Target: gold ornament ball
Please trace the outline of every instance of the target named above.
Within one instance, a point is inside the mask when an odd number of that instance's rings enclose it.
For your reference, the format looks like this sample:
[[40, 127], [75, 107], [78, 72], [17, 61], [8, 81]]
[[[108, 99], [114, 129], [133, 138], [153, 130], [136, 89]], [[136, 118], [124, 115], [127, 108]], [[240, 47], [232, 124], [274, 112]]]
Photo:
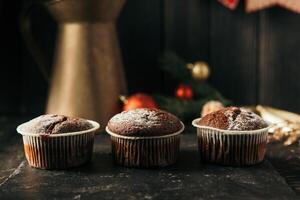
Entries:
[[199, 61], [192, 64], [191, 63], [187, 65], [188, 69], [192, 70], [191, 71], [191, 74], [194, 79], [199, 80], [205, 80], [209, 77], [210, 73], [210, 70], [208, 64], [205, 62]]

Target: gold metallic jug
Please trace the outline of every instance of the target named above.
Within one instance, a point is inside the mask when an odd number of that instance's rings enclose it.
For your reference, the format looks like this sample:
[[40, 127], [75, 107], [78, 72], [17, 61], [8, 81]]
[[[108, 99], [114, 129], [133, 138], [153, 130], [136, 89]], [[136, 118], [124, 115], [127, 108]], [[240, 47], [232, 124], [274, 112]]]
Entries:
[[[115, 22], [125, 2], [124, 0], [61, 0], [37, 1], [25, 10], [23, 17], [23, 34], [26, 42], [30, 50], [46, 77], [50, 79], [50, 89], [46, 113], [66, 114], [65, 115], [82, 117], [95, 120], [102, 124], [106, 124], [109, 118], [119, 110], [118, 101], [118, 95], [126, 93], [126, 86], [121, 58], [116, 30]], [[32, 5], [38, 4], [44, 5], [58, 23], [58, 38], [56, 46], [55, 58], [51, 76], [47, 76], [45, 68], [46, 64], [43, 59], [42, 54], [38, 48], [30, 31], [30, 19], [29, 15]]]

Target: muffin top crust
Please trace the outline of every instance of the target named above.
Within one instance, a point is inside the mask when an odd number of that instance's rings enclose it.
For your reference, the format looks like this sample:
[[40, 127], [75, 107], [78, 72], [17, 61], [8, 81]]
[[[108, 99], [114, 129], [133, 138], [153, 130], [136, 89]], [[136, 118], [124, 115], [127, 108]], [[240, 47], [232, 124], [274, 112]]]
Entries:
[[69, 117], [63, 115], [45, 114], [47, 115], [42, 115], [29, 121], [26, 123], [21, 127], [21, 131], [28, 133], [39, 134], [53, 134], [68, 133], [86, 130], [93, 128], [93, 125], [86, 120], [84, 119], [79, 118]]
[[211, 127], [225, 130], [244, 131], [251, 130], [255, 130], [265, 128], [269, 125], [263, 120], [263, 119], [254, 113], [252, 112], [246, 111], [237, 107], [228, 107], [206, 115], [199, 121], [198, 120], [198, 125]]
[[107, 127], [110, 131], [116, 134], [127, 136], [138, 136], [142, 137], [153, 136], [161, 136], [171, 134], [179, 131], [182, 127], [181, 121], [175, 116], [165, 111], [157, 109], [140, 108], [121, 112], [121, 113], [117, 114], [109, 120]]

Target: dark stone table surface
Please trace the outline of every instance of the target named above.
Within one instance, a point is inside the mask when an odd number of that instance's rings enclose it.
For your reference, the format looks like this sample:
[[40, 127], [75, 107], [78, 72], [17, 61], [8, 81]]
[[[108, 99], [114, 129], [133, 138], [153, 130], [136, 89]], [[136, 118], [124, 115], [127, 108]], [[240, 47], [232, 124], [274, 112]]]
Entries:
[[[21, 137], [14, 130], [17, 120], [8, 125], [0, 127], [0, 199], [124, 199], [300, 199], [298, 186], [300, 182], [299, 169], [299, 146], [292, 149], [285, 148], [278, 144], [269, 144], [268, 151], [268, 158], [261, 164], [256, 166], [239, 168], [201, 164], [197, 151], [196, 135], [191, 128], [182, 136], [180, 158], [177, 164], [170, 167], [158, 169], [137, 169], [114, 166], [111, 159], [110, 148], [110, 138], [103, 133], [96, 136], [95, 141], [94, 155], [91, 162], [81, 167], [68, 170], [53, 171], [36, 169], [29, 167], [24, 157]], [[10, 132], [11, 137], [1, 137], [6, 131]]]

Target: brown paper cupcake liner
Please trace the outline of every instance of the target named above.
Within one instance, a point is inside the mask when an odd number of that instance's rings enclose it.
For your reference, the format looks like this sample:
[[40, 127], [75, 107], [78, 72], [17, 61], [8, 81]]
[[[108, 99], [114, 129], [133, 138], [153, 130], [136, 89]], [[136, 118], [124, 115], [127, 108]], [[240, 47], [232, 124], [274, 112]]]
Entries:
[[25, 155], [28, 162], [30, 166], [37, 168], [46, 169], [64, 169], [81, 165], [86, 163], [90, 161], [92, 156], [93, 151], [94, 137], [96, 131], [99, 127], [98, 123], [92, 121], [88, 121], [95, 127], [88, 130], [76, 132], [50, 135], [45, 135], [25, 133], [21, 131], [21, 125], [16, 129], [23, 136], [23, 140]]
[[148, 137], [132, 137], [119, 135], [112, 132], [106, 127], [106, 131], [111, 135], [112, 149], [112, 154], [113, 160], [115, 164], [124, 166], [129, 167], [133, 167], [148, 168], [169, 166], [170, 165], [175, 164], [179, 156], [180, 144], [180, 133], [184, 130], [184, 126], [182, 123], [182, 129], [175, 133], [167, 135], [162, 136]]
[[250, 131], [234, 131], [222, 130], [214, 128], [209, 127], [201, 126], [196, 123], [199, 119], [193, 120], [193, 124], [196, 128], [197, 126], [198, 145], [201, 161], [205, 163], [213, 163], [225, 165], [236, 166], [241, 166], [252, 165], [257, 164], [263, 161], [265, 156], [268, 132], [269, 127], [262, 129]]

